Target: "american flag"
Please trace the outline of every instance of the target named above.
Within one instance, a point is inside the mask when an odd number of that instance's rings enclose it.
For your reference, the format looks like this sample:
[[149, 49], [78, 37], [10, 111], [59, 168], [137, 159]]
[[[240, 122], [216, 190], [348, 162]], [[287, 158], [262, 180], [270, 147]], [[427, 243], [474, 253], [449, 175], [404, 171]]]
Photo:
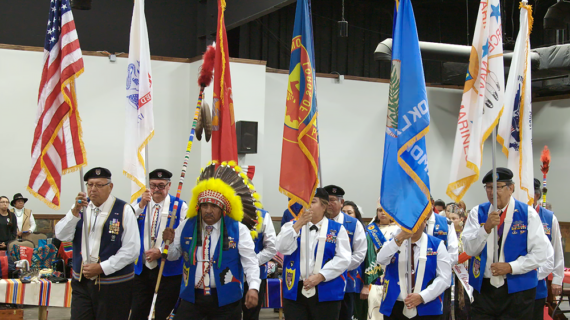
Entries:
[[69, 0], [51, 0], [45, 42], [42, 75], [39, 89], [36, 125], [31, 152], [32, 160], [28, 191], [54, 209], [60, 209], [61, 178], [63, 174], [76, 170], [86, 165], [86, 156], [82, 138], [82, 132], [75, 91], [75, 80], [83, 71], [84, 64]]

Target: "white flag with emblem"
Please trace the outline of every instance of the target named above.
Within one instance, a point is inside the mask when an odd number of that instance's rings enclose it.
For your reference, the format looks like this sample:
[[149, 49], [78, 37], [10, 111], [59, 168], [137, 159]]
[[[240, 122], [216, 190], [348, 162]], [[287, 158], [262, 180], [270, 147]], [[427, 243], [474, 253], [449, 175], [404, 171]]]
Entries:
[[532, 133], [531, 82], [530, 35], [532, 28], [532, 7], [524, 2], [520, 6], [520, 28], [516, 42], [505, 91], [505, 107], [500, 120], [497, 139], [502, 146], [502, 150], [508, 159], [508, 168], [512, 170], [515, 187], [514, 197], [518, 200], [532, 205], [534, 200], [534, 187]]
[[151, 63], [147, 28], [144, 10], [144, 0], [135, 0], [131, 27], [126, 88], [126, 118], [123, 174], [132, 180], [131, 187], [131, 202], [140, 196], [145, 189], [145, 159], [144, 154], [145, 148], [154, 134], [153, 104]]
[[482, 161], [483, 144], [497, 124], [503, 108], [504, 88], [504, 75], [500, 4], [499, 0], [480, 1], [480, 3], [468, 69], [459, 114], [451, 166], [450, 181], [447, 188], [447, 195], [457, 202], [463, 197], [471, 185], [478, 180]]

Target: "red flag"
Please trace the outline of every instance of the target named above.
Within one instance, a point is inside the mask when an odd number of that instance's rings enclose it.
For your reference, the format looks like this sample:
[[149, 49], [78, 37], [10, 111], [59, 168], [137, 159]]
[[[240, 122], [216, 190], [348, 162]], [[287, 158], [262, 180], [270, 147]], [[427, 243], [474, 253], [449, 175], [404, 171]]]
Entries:
[[221, 162], [234, 160], [237, 164], [237, 149], [235, 123], [233, 104], [230, 69], [228, 47], [224, 17], [224, 13], [226, 5], [225, 0], [218, 0], [218, 20], [216, 38], [216, 45], [214, 81], [214, 94], [212, 116], [212, 160]]
[[82, 138], [81, 122], [77, 108], [77, 102], [75, 94], [75, 80], [83, 71], [83, 61], [69, 0], [52, 0], [45, 41], [42, 77], [40, 82], [36, 123], [31, 153], [32, 159], [32, 166], [27, 190], [52, 208], [60, 209], [61, 178], [63, 174], [74, 171], [86, 165], [86, 156]]

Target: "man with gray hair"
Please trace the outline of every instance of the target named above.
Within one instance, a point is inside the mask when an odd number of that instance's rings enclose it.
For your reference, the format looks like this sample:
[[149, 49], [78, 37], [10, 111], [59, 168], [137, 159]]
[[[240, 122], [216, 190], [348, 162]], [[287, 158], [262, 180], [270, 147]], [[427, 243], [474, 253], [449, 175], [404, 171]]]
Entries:
[[134, 273], [134, 262], [138, 255], [140, 248], [140, 243], [136, 219], [133, 209], [128, 203], [111, 195], [113, 184], [111, 180], [111, 173], [108, 169], [97, 167], [88, 171], [84, 176], [87, 188], [87, 194], [80, 192], [75, 199], [75, 203], [65, 217], [59, 221], [55, 227], [56, 236], [60, 241], [73, 241], [73, 266], [71, 318], [75, 320], [92, 319], [123, 320], [128, 319], [131, 302]]

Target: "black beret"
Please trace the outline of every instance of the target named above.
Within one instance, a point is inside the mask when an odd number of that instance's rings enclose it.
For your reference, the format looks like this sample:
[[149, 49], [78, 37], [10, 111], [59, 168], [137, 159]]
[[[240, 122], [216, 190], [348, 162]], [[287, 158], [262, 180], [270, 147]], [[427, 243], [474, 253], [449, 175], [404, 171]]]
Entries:
[[163, 169], [157, 169], [149, 173], [149, 179], [153, 179], [170, 180], [171, 176], [172, 178], [172, 173], [167, 170]]
[[541, 181], [535, 178], [534, 181], [534, 189], [536, 190], [541, 189], [542, 183]]
[[315, 193], [315, 197], [318, 198], [328, 201], [329, 201], [329, 193], [323, 188], [317, 188]]
[[343, 196], [345, 195], [345, 191], [342, 188], [335, 185], [327, 185], [329, 186], [325, 186], [324, 189], [328, 194], [328, 195], [337, 196]]
[[95, 167], [85, 173], [84, 177], [84, 181], [88, 181], [89, 179], [96, 178], [104, 178], [111, 179], [111, 173], [108, 169], [100, 167]]
[[[505, 182], [512, 181], [513, 174], [511, 170], [507, 168], [499, 167], [496, 168], [497, 174], [497, 182]], [[483, 184], [485, 184], [493, 181], [492, 176], [493, 176], [493, 172], [491, 169], [484, 177], [482, 181]]]

